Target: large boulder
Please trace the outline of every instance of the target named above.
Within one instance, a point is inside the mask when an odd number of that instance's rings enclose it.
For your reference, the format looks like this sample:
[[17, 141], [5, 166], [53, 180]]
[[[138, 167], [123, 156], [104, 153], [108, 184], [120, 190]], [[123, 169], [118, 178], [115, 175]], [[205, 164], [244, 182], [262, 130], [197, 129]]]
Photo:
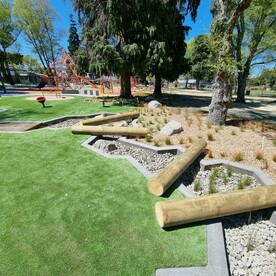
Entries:
[[182, 125], [179, 122], [173, 120], [169, 121], [160, 131], [160, 134], [168, 136], [172, 136], [171, 135], [179, 133], [183, 131]]
[[155, 100], [152, 100], [154, 101], [150, 101], [148, 104], [148, 107], [151, 108], [158, 108], [162, 106], [162, 104]]

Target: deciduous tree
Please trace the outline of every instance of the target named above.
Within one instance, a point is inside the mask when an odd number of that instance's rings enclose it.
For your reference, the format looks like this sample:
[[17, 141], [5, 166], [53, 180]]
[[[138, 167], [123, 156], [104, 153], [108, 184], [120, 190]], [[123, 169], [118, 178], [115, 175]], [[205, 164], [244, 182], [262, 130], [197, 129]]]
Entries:
[[9, 50], [16, 41], [21, 31], [17, 28], [17, 25], [12, 13], [13, 4], [5, 0], [0, 0], [0, 70], [3, 76], [3, 84], [5, 80], [11, 84], [14, 84], [9, 68], [9, 64], [11, 57], [13, 60], [14, 54], [9, 54]]
[[234, 40], [235, 48], [235, 55], [237, 63], [238, 79], [237, 96], [236, 102], [245, 102], [245, 92], [248, 78], [252, 66], [253, 67], [262, 64], [268, 64], [276, 61], [275, 53], [276, 55], [276, 0], [253, 0], [252, 4], [248, 9], [243, 12], [238, 21], [236, 26], [237, 34]]
[[212, 74], [212, 68], [210, 62], [210, 37], [207, 35], [200, 35], [196, 37], [195, 37], [191, 51], [190, 55], [191, 67], [191, 73], [194, 79], [196, 79], [196, 89], [199, 90], [199, 85], [200, 81], [204, 79], [204, 78], [209, 79]]
[[57, 56], [61, 52], [60, 45], [60, 39], [61, 33], [58, 33], [55, 29], [53, 23], [58, 17], [55, 11], [50, 5], [49, 0], [14, 0], [14, 13], [17, 18], [19, 26], [20, 26], [23, 33], [28, 44], [32, 46], [34, 52], [38, 57], [42, 65], [46, 71], [50, 72], [49, 68], [53, 65]]

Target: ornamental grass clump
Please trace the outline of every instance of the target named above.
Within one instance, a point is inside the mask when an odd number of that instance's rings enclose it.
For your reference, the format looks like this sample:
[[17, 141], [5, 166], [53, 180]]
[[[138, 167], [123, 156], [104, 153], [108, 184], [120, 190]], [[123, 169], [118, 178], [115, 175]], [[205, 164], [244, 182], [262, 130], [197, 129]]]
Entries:
[[172, 143], [170, 137], [166, 137], [165, 142], [166, 145], [172, 145]]
[[202, 183], [201, 179], [196, 179], [196, 180], [194, 184], [194, 191], [197, 192], [201, 190], [202, 188]]
[[242, 152], [239, 151], [235, 153], [234, 156], [234, 161], [239, 162], [244, 160], [244, 158]]
[[147, 142], [151, 142], [153, 137], [150, 135], [146, 135], [145, 138], [146, 143]]
[[208, 140], [210, 141], [214, 141], [214, 138], [212, 133], [208, 133], [207, 136]]
[[159, 147], [160, 146], [160, 142], [157, 140], [153, 140], [153, 142], [154, 146]]
[[264, 159], [264, 156], [262, 151], [257, 151], [259, 152], [256, 152], [255, 156], [258, 161], [259, 159], [259, 161]]

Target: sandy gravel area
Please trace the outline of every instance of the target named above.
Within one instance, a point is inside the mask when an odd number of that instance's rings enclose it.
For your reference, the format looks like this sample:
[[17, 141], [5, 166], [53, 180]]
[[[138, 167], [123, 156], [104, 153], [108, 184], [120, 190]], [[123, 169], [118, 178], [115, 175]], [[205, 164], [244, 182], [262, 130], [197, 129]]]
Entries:
[[[182, 145], [187, 148], [198, 138], [206, 139], [208, 152], [205, 159], [224, 159], [256, 167], [262, 169], [276, 184], [276, 125], [270, 125], [259, 122], [251, 121], [243, 121], [235, 119], [228, 119], [226, 126], [214, 126], [207, 123], [207, 115], [189, 108], [169, 107], [164, 107], [156, 109], [150, 109], [146, 108], [139, 108], [140, 112], [139, 122], [140, 126], [148, 127], [152, 131], [151, 135], [152, 139], [147, 138], [139, 139], [142, 142], [158, 146], [163, 146], [171, 144], [176, 145]], [[169, 120], [174, 120], [181, 123], [183, 130], [181, 133], [170, 136], [160, 135], [159, 131]]]

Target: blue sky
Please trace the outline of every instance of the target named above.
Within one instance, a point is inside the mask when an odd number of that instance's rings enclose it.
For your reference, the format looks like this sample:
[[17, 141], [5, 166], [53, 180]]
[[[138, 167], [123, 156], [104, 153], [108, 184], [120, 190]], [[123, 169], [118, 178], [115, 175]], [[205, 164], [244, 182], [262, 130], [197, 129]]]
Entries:
[[[200, 34], [209, 33], [210, 31], [210, 26], [212, 18], [210, 11], [210, 7], [212, 0], [202, 0], [198, 10], [198, 14], [197, 16], [196, 23], [192, 22], [190, 16], [187, 16], [185, 20], [185, 25], [191, 26], [193, 30], [191, 30], [186, 38], [186, 42], [192, 38]], [[51, 0], [52, 6], [60, 17], [55, 23], [55, 27], [66, 30], [67, 34], [61, 40], [61, 44], [67, 51], [68, 41], [67, 43], [69, 26], [70, 26], [69, 14], [72, 13], [74, 14], [73, 5], [71, 0]], [[30, 46], [26, 45], [26, 44], [22, 36], [20, 39], [21, 49], [21, 54], [28, 55], [26, 54], [31, 54], [31, 50]], [[74, 16], [77, 22], [77, 15]]]

